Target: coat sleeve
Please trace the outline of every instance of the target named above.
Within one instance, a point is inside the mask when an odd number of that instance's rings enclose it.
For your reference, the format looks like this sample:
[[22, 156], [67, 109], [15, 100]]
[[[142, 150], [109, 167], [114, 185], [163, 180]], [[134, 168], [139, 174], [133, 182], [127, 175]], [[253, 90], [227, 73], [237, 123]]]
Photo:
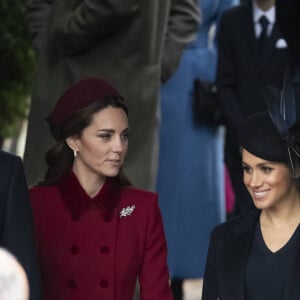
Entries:
[[20, 158], [17, 157], [11, 160], [11, 169], [6, 172], [7, 176], [10, 176], [9, 180], [9, 184], [4, 195], [5, 199], [2, 227], [1, 236], [1, 246], [5, 248], [13, 254], [19, 261], [26, 271], [29, 280], [30, 288], [30, 300], [40, 300], [40, 279], [36, 251], [34, 243], [33, 224], [33, 218], [30, 206], [27, 186], [22, 163]]
[[149, 209], [149, 216], [146, 237], [146, 242], [144, 252], [143, 260], [139, 277], [140, 288], [141, 292], [140, 295], [142, 300], [173, 300], [169, 282], [169, 274], [167, 264], [167, 248], [163, 226], [162, 220], [158, 204], [157, 198], [149, 202], [151, 202]]
[[191, 42], [196, 38], [196, 34], [199, 26], [201, 22], [201, 11], [198, 5], [198, 0], [172, 0], [171, 3], [170, 12], [168, 20], [162, 59], [161, 76], [162, 83], [168, 80], [176, 70], [181, 58], [182, 53], [186, 45]]
[[239, 128], [239, 125], [243, 119], [241, 109], [237, 98], [236, 91], [237, 75], [235, 70], [234, 61], [234, 57], [235, 53], [234, 48], [236, 46], [231, 39], [232, 32], [231, 32], [230, 28], [232, 28], [230, 15], [225, 12], [222, 16], [218, 34], [218, 52], [217, 75], [217, 84], [220, 90], [220, 99], [223, 111], [226, 121], [226, 125], [235, 131], [236, 128]]
[[216, 256], [215, 235], [215, 231], [213, 231], [211, 235], [209, 246], [206, 263], [204, 276], [203, 287], [202, 296], [202, 300], [214, 300], [218, 299], [219, 295], [218, 286], [217, 269]]
[[33, 46], [37, 53], [39, 53], [43, 42], [45, 38], [46, 29], [50, 14], [53, 0], [25, 0], [26, 12], [26, 19], [28, 28], [32, 41]]
[[81, 0], [77, 6], [76, 1], [68, 0], [61, 1], [59, 0], [54, 2], [52, 14], [50, 18], [49, 29], [49, 45], [53, 55], [69, 55], [81, 53], [89, 49], [102, 39], [113, 34], [117, 31], [122, 30], [129, 24], [133, 17], [135, 17], [139, 10], [141, 0], [128, 0], [124, 1], [116, 0]]

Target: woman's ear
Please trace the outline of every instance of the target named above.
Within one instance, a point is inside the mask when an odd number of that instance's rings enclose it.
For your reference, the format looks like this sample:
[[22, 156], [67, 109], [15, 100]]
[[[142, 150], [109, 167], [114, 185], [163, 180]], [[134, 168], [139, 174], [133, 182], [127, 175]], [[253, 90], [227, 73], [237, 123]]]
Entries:
[[77, 153], [78, 149], [78, 145], [77, 147], [78, 142], [78, 138], [74, 136], [69, 136], [71, 137], [67, 137], [65, 140], [65, 141], [68, 146], [72, 151], [76, 151]]

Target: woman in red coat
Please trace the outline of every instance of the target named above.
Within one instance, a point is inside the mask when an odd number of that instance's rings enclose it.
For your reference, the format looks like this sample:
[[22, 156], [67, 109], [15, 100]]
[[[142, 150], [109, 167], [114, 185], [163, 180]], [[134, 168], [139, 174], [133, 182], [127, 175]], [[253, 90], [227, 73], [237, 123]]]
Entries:
[[158, 204], [158, 197], [156, 193], [141, 190], [131, 187], [120, 171], [127, 151], [129, 131], [126, 105], [121, 95], [106, 81], [95, 78], [88, 78], [75, 83], [61, 96], [47, 120], [52, 134], [57, 141], [56, 145], [47, 152], [46, 159], [48, 167], [44, 180], [29, 190], [34, 213], [36, 238], [38, 246], [43, 286], [43, 300], [83, 300], [87, 299], [116, 300], [132, 300], [136, 283], [139, 279], [141, 300], [172, 300], [169, 284], [169, 276], [166, 261], [167, 250], [162, 222]]

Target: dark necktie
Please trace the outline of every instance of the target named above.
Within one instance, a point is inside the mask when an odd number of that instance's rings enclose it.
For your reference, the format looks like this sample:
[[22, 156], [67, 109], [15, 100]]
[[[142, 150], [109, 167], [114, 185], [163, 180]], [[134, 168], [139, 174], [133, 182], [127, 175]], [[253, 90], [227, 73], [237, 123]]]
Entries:
[[264, 16], [261, 16], [259, 20], [259, 22], [261, 26], [261, 33], [259, 37], [258, 38], [258, 45], [259, 55], [264, 61], [266, 54], [268, 40], [268, 37], [267, 32], [269, 23], [268, 19]]

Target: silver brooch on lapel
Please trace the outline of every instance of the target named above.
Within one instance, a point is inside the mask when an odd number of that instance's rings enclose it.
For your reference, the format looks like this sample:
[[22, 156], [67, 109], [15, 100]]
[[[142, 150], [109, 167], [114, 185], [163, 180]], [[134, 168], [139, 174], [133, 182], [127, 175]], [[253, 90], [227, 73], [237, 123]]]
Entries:
[[129, 216], [132, 214], [135, 209], [135, 205], [131, 205], [133, 206], [129, 206], [125, 208], [122, 208], [121, 212], [120, 213], [120, 218], [124, 217]]

